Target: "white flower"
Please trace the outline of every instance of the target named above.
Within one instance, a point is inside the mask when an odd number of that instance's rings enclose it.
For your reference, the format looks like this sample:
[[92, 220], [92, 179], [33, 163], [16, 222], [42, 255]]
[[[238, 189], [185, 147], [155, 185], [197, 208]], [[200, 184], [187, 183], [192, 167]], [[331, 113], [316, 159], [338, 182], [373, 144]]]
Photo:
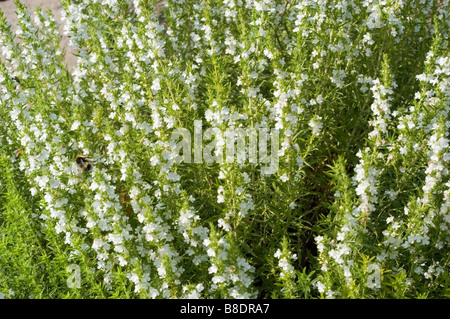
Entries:
[[159, 78], [155, 78], [152, 83], [151, 89], [154, 91], [159, 91], [161, 88], [160, 84], [160, 80]]
[[33, 186], [30, 190], [31, 195], [34, 196], [37, 194], [37, 189], [34, 187]]
[[386, 223], [388, 224], [392, 222], [393, 222], [394, 218], [395, 217], [391, 216], [386, 219]]
[[318, 115], [315, 119], [311, 119], [308, 125], [312, 128], [312, 134], [315, 135], [319, 135], [320, 132], [323, 126], [323, 125], [320, 121], [322, 118], [319, 116]]
[[279, 249], [277, 249], [276, 254], [275, 252], [274, 257], [279, 259], [281, 256], [281, 250]]
[[225, 282], [225, 278], [222, 276], [215, 276], [212, 278], [212, 282], [216, 284], [218, 283]]
[[319, 281], [315, 284], [316, 286], [316, 287], [320, 293], [323, 293], [324, 292], [326, 287], [325, 286], [324, 284]]
[[217, 266], [213, 264], [214, 265], [212, 265], [208, 268], [208, 272], [211, 274], [216, 273], [218, 271], [218, 267]]
[[208, 247], [207, 254], [209, 257], [214, 257], [216, 256], [216, 252], [213, 250], [215, 249], [209, 248]]
[[291, 265], [286, 257], [284, 257], [280, 259], [278, 264], [280, 268], [281, 268], [283, 272], [282, 271], [281, 277], [283, 277], [287, 274], [291, 274], [294, 273], [294, 267]]
[[71, 129], [72, 131], [77, 130], [81, 123], [79, 123], [81, 122], [77, 120], [75, 121], [74, 121], [71, 127]]
[[167, 179], [171, 181], [179, 181], [180, 179], [180, 175], [178, 175], [178, 174], [174, 172], [171, 172], [167, 174]]
[[381, 19], [381, 11], [379, 7], [375, 7], [375, 5], [372, 10], [373, 10], [371, 14], [369, 16], [366, 23], [367, 23], [367, 27], [370, 29], [379, 28], [383, 27], [383, 23]]
[[223, 229], [226, 231], [230, 231], [231, 230], [231, 226], [223, 219], [221, 217], [218, 221], [218, 225]]

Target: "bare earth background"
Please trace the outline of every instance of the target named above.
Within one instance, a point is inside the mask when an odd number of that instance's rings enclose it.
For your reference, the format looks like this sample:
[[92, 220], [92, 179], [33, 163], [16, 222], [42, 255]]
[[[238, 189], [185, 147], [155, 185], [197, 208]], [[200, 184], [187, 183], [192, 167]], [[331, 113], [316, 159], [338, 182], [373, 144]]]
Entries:
[[[71, 54], [71, 50], [68, 44], [68, 37], [63, 35], [63, 28], [61, 20], [61, 14], [62, 6], [60, 0], [21, 0], [21, 2], [25, 4], [30, 12], [33, 13], [36, 7], [39, 6], [43, 11], [47, 11], [49, 8], [53, 13], [58, 24], [60, 24], [60, 32], [62, 36], [62, 39], [60, 43], [61, 48], [65, 50], [66, 53], [65, 60], [68, 65], [69, 70], [72, 70], [76, 63], [77, 57]], [[7, 21], [11, 23], [15, 26], [18, 20], [15, 11], [16, 11], [16, 7], [13, 0], [8, 0], [4, 1], [0, 0], [0, 9], [3, 11]]]

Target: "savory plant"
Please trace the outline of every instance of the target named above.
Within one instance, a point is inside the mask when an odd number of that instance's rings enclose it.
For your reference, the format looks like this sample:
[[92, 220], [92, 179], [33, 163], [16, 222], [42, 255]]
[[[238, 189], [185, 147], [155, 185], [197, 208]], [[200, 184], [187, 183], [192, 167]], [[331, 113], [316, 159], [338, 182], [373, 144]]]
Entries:
[[16, 0], [18, 23], [15, 32], [0, 13], [0, 44], [3, 55], [0, 72], [0, 296], [7, 298], [436, 298], [449, 297], [450, 191], [449, 168], [450, 96], [449, 1], [321, 0], [262, 0], [190, 1], [62, 0], [64, 29], [77, 58], [76, 67], [68, 70], [60, 44], [61, 35], [51, 11], [31, 13]]

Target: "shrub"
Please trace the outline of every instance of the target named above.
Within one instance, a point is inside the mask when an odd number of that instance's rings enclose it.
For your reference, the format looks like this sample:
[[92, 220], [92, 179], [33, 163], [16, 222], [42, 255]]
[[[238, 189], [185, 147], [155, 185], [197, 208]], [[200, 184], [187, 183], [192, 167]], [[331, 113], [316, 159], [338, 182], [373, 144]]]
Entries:
[[[56, 21], [50, 11], [29, 13], [24, 5], [16, 0], [18, 25], [14, 34], [2, 13], [0, 17], [0, 41], [4, 59], [0, 66], [0, 223], [1, 227], [0, 294], [8, 298], [437, 298], [448, 297], [450, 186], [449, 176], [450, 66], [448, 43], [449, 1], [418, 0], [404, 1], [261, 0], [193, 1], [169, 0], [164, 2], [112, 0], [93, 1], [63, 0], [64, 30], [78, 59], [73, 71], [67, 68]], [[74, 159], [81, 154], [91, 159], [92, 170], [82, 172]]]

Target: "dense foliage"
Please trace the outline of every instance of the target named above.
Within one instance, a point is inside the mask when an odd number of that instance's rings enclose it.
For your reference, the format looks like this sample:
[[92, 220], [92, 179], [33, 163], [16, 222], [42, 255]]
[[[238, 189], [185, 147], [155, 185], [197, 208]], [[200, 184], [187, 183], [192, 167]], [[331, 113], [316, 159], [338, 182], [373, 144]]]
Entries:
[[[0, 44], [3, 54], [0, 72], [0, 297], [13, 298], [449, 298], [450, 192], [449, 165], [450, 97], [449, 2], [437, 0], [206, 0], [200, 1], [168, 0], [157, 4], [141, 0], [62, 0], [64, 29], [79, 60], [73, 71], [66, 68], [58, 27], [50, 11], [30, 14], [25, 6], [16, 0], [19, 23], [15, 32], [0, 13]], [[266, 131], [278, 138], [277, 169], [271, 174], [263, 174], [264, 160], [247, 161], [224, 157], [226, 141], [238, 141], [232, 130]], [[197, 129], [205, 133], [200, 141], [203, 151], [214, 141], [216, 161], [188, 161], [173, 136], [177, 128], [194, 137]], [[81, 171], [75, 160], [79, 153], [92, 159], [92, 171]]]

